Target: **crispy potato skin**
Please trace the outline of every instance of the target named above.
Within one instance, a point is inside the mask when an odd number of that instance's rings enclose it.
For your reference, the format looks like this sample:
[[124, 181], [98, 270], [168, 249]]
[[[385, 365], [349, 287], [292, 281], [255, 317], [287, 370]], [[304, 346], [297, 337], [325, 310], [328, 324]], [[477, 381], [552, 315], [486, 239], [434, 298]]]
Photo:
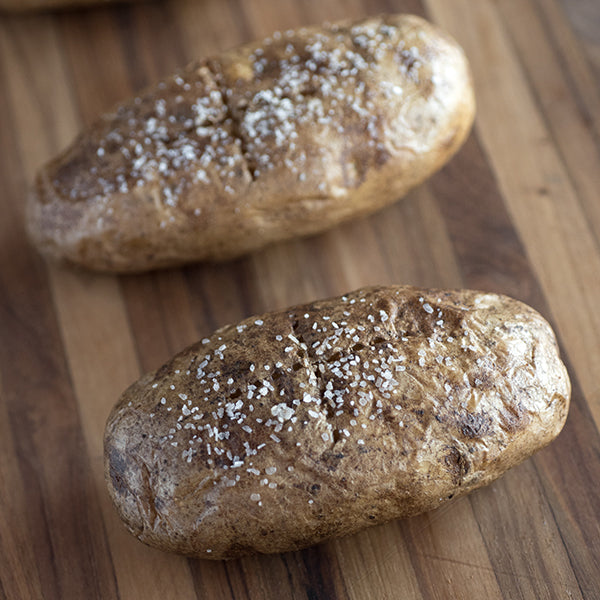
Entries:
[[423, 290], [397, 286], [362, 289], [344, 296], [250, 318], [216, 331], [213, 335], [181, 352], [157, 371], [144, 376], [124, 393], [108, 419], [105, 435], [105, 471], [110, 495], [127, 528], [143, 542], [164, 550], [213, 559], [233, 558], [249, 553], [272, 553], [302, 548], [336, 536], [348, 535], [373, 524], [421, 513], [490, 482], [553, 440], [559, 434], [567, 415], [571, 385], [550, 327], [534, 309], [504, 296], [470, 291]]
[[355, 22], [289, 31], [190, 65], [102, 117], [38, 173], [28, 204], [28, 227], [32, 241], [47, 255], [92, 269], [120, 272], [147, 270], [201, 260], [221, 260], [235, 257], [277, 241], [317, 233], [348, 219], [370, 213], [398, 199], [447, 162], [464, 141], [474, 118], [474, 97], [467, 60], [459, 46], [442, 31], [416, 16], [388, 15]]

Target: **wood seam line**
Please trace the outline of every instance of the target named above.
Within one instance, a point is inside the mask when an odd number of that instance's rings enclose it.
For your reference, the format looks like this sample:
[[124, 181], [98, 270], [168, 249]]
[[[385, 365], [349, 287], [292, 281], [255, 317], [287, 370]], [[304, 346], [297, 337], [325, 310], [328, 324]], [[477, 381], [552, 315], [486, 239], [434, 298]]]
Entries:
[[[350, 600], [350, 596], [342, 570], [334, 548], [332, 543], [328, 543], [327, 546], [323, 545], [318, 546], [314, 549], [317, 553], [317, 563], [327, 562], [330, 566], [324, 577], [328, 577], [332, 581], [333, 589], [338, 593], [341, 589], [342, 600]], [[311, 566], [303, 556], [303, 564], [307, 573], [310, 572]]]
[[[233, 600], [235, 598], [235, 594], [233, 585], [231, 577], [229, 571], [228, 567], [228, 563], [226, 562], [224, 566], [225, 579], [229, 588], [230, 595]], [[192, 560], [194, 559], [188, 559], [189, 560], [187, 561]]]
[[[246, 574], [246, 570], [243, 564], [239, 568], [242, 575], [240, 579], [241, 579], [241, 583], [244, 591], [245, 596], [248, 600], [252, 600], [252, 596], [250, 590], [248, 586], [248, 578]], [[225, 563], [224, 570], [227, 571], [227, 563]], [[227, 572], [226, 574], [229, 581], [229, 575]], [[244, 561], [243, 557], [241, 560]]]
[[425, 182], [410, 192], [411, 199], [407, 198], [399, 199], [396, 203], [373, 215], [364, 222], [369, 229], [385, 269], [388, 281], [396, 283], [405, 283], [411, 280], [400, 280], [397, 275], [398, 268], [394, 264], [394, 248], [390, 247], [389, 237], [385, 231], [386, 221], [383, 213], [393, 213], [397, 219], [403, 220], [401, 212], [407, 208], [409, 202], [413, 202], [420, 212], [417, 218], [424, 227], [424, 234], [426, 238], [430, 235], [439, 235], [438, 244], [430, 247], [430, 274], [436, 287], [464, 287], [462, 283], [464, 279], [461, 266], [438, 201], [430, 185]]
[[[573, 500], [568, 493], [564, 496], [560, 494], [560, 488], [567, 485], [561, 472], [555, 475], [560, 478], [560, 482], [547, 475], [548, 469], [544, 464], [547, 460], [551, 461], [559, 459], [557, 457], [545, 459], [541, 453], [533, 457], [533, 464], [539, 478], [544, 491], [544, 496], [552, 511], [554, 520], [558, 523], [557, 513], [564, 512], [574, 524], [570, 526], [569, 531], [573, 531], [578, 538], [577, 542], [572, 542], [570, 546], [583, 545], [588, 550], [585, 544], [585, 537], [582, 537], [583, 531], [581, 525], [582, 521], [576, 518], [572, 511], [568, 510], [564, 511], [564, 506]], [[588, 404], [583, 401], [576, 404], [576, 409], [579, 413], [578, 418], [579, 422], [585, 421], [587, 427], [592, 428], [595, 441], [599, 439], [599, 432], [595, 422], [591, 417]], [[578, 453], [585, 462], [585, 451], [586, 445], [581, 435], [581, 426], [570, 433], [576, 439], [571, 444], [571, 448], [575, 447]], [[573, 388], [577, 398], [582, 396], [578, 382], [575, 378]], [[593, 477], [592, 473], [586, 469], [585, 473], [578, 473], [581, 478]], [[587, 592], [589, 588], [582, 587], [583, 583], [578, 580], [578, 585]], [[559, 531], [563, 540], [562, 530], [559, 525]], [[585, 463], [593, 465], [593, 460]], [[565, 426], [565, 428], [569, 427], [569, 420]], [[588, 437], [585, 442], [590, 442]], [[591, 496], [587, 499], [591, 501]], [[554, 506], [556, 503], [556, 511]]]
[[[564, 167], [553, 149], [546, 145], [528, 162], [535, 170], [523, 177], [523, 160], [516, 164], [513, 156], [498, 156], [488, 152], [491, 166], [495, 172], [508, 207], [545, 295], [567, 349], [572, 357], [579, 357], [579, 361], [573, 361], [589, 401], [589, 396], [595, 386], [592, 368], [588, 369], [584, 361], [598, 351], [598, 335], [594, 332], [600, 329], [594, 298], [600, 297], [600, 259], [593, 252], [595, 244], [587, 223], [578, 210], [564, 216], [559, 213], [564, 207], [563, 196], [578, 209], [579, 203], [575, 193], [565, 180]], [[486, 0], [471, 6], [474, 19], [482, 17], [491, 29], [487, 39], [497, 43], [493, 50], [502, 54], [501, 66], [506, 65], [517, 74], [516, 83], [520, 101], [527, 103], [529, 132], [534, 131], [536, 139], [548, 138], [534, 104], [528, 94], [518, 63], [508, 47], [501, 28], [489, 25], [495, 13], [493, 5]], [[551, 196], [542, 205], [539, 201], [534, 205], [521, 202], [521, 197], [527, 189], [529, 196], [534, 192], [529, 186], [547, 182], [549, 164], [552, 172], [563, 176], [558, 181], [561, 194], [561, 203]], [[484, 146], [500, 148], [503, 141], [501, 132], [493, 130], [498, 119], [496, 115], [487, 116], [480, 106], [477, 125]], [[454, 15], [447, 12], [440, 0], [426, 0], [432, 12], [441, 22], [451, 26]], [[600, 402], [594, 402], [591, 406], [595, 421], [600, 422]], [[565, 228], [572, 225], [575, 220], [578, 235], [570, 237]], [[474, 47], [467, 47], [467, 51], [472, 54], [472, 63], [477, 71], [478, 66]], [[574, 324], [567, 320], [580, 318], [586, 314], [586, 323]], [[577, 257], [578, 253], [587, 258], [587, 264], [581, 264]], [[465, 35], [473, 35], [473, 27], [467, 27]], [[548, 233], [554, 233], [553, 243], [548, 242]], [[590, 284], [599, 290], [589, 292]], [[522, 144], [524, 139], [517, 139], [515, 143]], [[516, 172], [518, 176], [516, 185], [514, 180]], [[551, 229], [541, 229], [550, 225]], [[529, 241], [532, 236], [536, 242]], [[526, 135], [524, 145], [528, 143]], [[513, 131], [520, 131], [514, 126]], [[535, 208], [535, 216], [531, 212]]]
[[[581, 179], [586, 175], [581, 174], [580, 165], [572, 163], [574, 159], [562, 148], [569, 143], [559, 129], [554, 124], [558, 120], [552, 116], [552, 108], [546, 106], [542, 98], [543, 90], [540, 90], [530, 69], [524, 60], [519, 60], [531, 96], [539, 108], [539, 113], [549, 134], [572, 187], [575, 191], [582, 211], [587, 217], [588, 223], [591, 222], [590, 230], [595, 240], [598, 249], [600, 250], [600, 211], [597, 207], [597, 189], [594, 185], [594, 191], [588, 191], [589, 184]], [[568, 85], [568, 81], [573, 79], [566, 75], [564, 61], [561, 61], [562, 55], [555, 46], [551, 46], [555, 58], [562, 63], [562, 67], [559, 71], [566, 92], [570, 97], [569, 110], [576, 118], [580, 117], [583, 125], [586, 120], [586, 114], [573, 92], [573, 87]], [[504, 29], [505, 35], [513, 50], [515, 56], [519, 56], [523, 53], [518, 50], [519, 43], [512, 31], [506, 13], [502, 13], [505, 25]], [[592, 131], [590, 135], [590, 142], [592, 147], [586, 149], [596, 159], [591, 171], [600, 174], [600, 147]], [[541, 23], [543, 33], [548, 34]], [[590, 209], [599, 212], [590, 214]], [[585, 129], [584, 135], [589, 132]]]

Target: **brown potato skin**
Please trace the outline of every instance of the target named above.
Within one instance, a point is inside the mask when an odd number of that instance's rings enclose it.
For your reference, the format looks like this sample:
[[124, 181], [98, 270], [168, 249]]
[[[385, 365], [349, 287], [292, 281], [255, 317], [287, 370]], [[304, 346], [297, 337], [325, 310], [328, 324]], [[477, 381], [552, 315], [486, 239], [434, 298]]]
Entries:
[[147, 374], [126, 390], [108, 419], [105, 434], [105, 473], [110, 495], [127, 528], [143, 542], [161, 549], [211, 559], [228, 559], [251, 553], [273, 553], [298, 549], [372, 525], [434, 509], [448, 499], [486, 485], [557, 437], [569, 411], [570, 383], [549, 324], [530, 307], [504, 296], [471, 291], [443, 291], [394, 286], [361, 289], [351, 294], [262, 315], [220, 329], [210, 337], [184, 350], [157, 371]]
[[370, 213], [398, 199], [446, 163], [466, 138], [474, 118], [474, 96], [468, 64], [460, 47], [445, 33], [417, 16], [387, 15], [361, 21], [289, 31], [192, 64], [100, 118], [63, 153], [40, 169], [28, 202], [28, 227], [32, 241], [48, 256], [93, 269], [119, 272], [148, 270], [202, 260], [227, 260], [277, 241], [317, 233], [351, 218]]

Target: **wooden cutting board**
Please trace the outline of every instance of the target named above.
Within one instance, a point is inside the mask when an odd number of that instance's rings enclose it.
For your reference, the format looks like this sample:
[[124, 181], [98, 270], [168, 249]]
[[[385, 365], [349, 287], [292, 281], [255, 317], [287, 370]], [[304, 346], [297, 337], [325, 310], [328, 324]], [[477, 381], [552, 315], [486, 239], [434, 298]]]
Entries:
[[[0, 17], [0, 599], [188, 599], [447, 598], [494, 599], [600, 598], [600, 4], [591, 1], [525, 0], [159, 0], [155, 2], [55, 14]], [[173, 353], [221, 325], [259, 312], [347, 291], [368, 284], [392, 282], [441, 287], [472, 287], [509, 294], [534, 306], [555, 325], [574, 386], [568, 423], [557, 441], [489, 487], [421, 517], [395, 522], [301, 552], [227, 562], [192, 560], [148, 549], [124, 531], [106, 493], [102, 473], [102, 432], [107, 413], [123, 389], [143, 372], [157, 367]], [[477, 124], [467, 144], [447, 167], [406, 198], [382, 212], [309, 239], [277, 245], [239, 261], [128, 277], [99, 276], [46, 264], [27, 243], [23, 220], [24, 198], [36, 168], [64, 146], [100, 112], [186, 61], [281, 29], [384, 11], [419, 12], [448, 29], [463, 44], [472, 64], [478, 100]]]

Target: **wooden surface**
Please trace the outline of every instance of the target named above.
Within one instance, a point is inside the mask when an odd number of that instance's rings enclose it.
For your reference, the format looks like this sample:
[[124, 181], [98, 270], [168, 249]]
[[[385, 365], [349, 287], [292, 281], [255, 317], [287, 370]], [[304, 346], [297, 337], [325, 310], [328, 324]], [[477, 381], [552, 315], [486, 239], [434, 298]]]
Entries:
[[[590, 0], [256, 0], [160, 0], [153, 3], [33, 16], [0, 16], [0, 598], [243, 599], [331, 598], [482, 599], [600, 598], [600, 3]], [[222, 563], [187, 559], [150, 550], [126, 533], [113, 510], [103, 483], [101, 442], [105, 418], [122, 390], [144, 371], [155, 368], [177, 350], [226, 323], [262, 311], [348, 291], [363, 285], [392, 282], [443, 287], [471, 287], [511, 294], [540, 310], [555, 326], [573, 382], [572, 408], [560, 439], [489, 487], [424, 516], [396, 522], [301, 552]], [[36, 168], [66, 144], [101, 111], [192, 58], [294, 26], [385, 11], [423, 13], [456, 35], [472, 62], [478, 100], [476, 129], [456, 159], [427, 183], [387, 210], [314, 238], [275, 246], [237, 262], [119, 278], [92, 275], [47, 265], [27, 243], [23, 223], [23, 200]]]

